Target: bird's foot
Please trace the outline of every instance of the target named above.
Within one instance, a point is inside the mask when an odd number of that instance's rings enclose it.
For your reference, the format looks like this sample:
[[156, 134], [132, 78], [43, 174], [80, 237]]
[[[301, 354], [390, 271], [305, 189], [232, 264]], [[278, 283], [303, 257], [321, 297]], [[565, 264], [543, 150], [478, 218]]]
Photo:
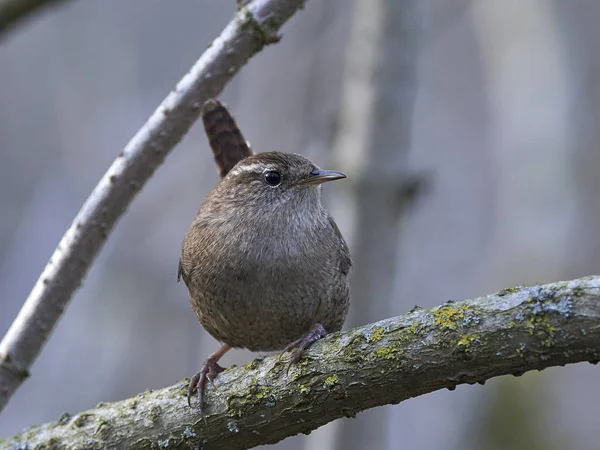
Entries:
[[279, 360], [283, 354], [289, 351], [293, 350], [289, 363], [287, 367], [286, 374], [289, 373], [290, 366], [297, 364], [301, 359], [306, 349], [307, 349], [316, 341], [327, 335], [327, 332], [321, 324], [317, 323], [303, 336], [286, 346], [279, 356]]
[[198, 408], [201, 415], [204, 416], [204, 403], [203, 401], [205, 388], [208, 380], [212, 383], [216, 376], [225, 370], [225, 369], [216, 363], [231, 347], [224, 345], [215, 353], [209, 356], [202, 367], [201, 371], [194, 375], [191, 379], [188, 388], [188, 393], [187, 397], [189, 406], [191, 407], [191, 398], [194, 392], [197, 391], [198, 401]]

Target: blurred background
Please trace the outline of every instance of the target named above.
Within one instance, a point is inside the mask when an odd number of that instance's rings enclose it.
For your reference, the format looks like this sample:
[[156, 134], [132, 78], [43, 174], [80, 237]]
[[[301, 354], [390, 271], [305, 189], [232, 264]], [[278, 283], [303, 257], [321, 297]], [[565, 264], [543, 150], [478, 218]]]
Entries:
[[[328, 204], [350, 244], [354, 259], [353, 300], [347, 328], [403, 313], [416, 304], [424, 306], [491, 293], [511, 285], [556, 281], [600, 273], [600, 176], [600, 135], [600, 2], [591, 0], [313, 0], [283, 28], [283, 40], [254, 57], [222, 94], [255, 151], [287, 150], [304, 154], [321, 166], [348, 172], [348, 181], [325, 187]], [[67, 2], [29, 18], [0, 39], [0, 335], [8, 328], [66, 228], [113, 158], [234, 14], [234, 0], [91, 0]], [[175, 282], [181, 242], [203, 198], [219, 179], [201, 126], [198, 122], [136, 199], [114, 231], [25, 382], [0, 417], [0, 436], [10, 436], [27, 426], [93, 407], [98, 402], [127, 398], [147, 389], [167, 386], [195, 373], [217, 345], [199, 325], [189, 306], [185, 287]], [[320, 449], [597, 449], [600, 420], [600, 387], [598, 367], [580, 364], [517, 377], [501, 377], [481, 386], [460, 386], [453, 392], [438, 392], [329, 424], [307, 436], [295, 436], [276, 445], [281, 450]], [[427, 187], [410, 203], [403, 193], [414, 178], [425, 178]], [[224, 358], [225, 364], [248, 362], [254, 355], [236, 350]]]

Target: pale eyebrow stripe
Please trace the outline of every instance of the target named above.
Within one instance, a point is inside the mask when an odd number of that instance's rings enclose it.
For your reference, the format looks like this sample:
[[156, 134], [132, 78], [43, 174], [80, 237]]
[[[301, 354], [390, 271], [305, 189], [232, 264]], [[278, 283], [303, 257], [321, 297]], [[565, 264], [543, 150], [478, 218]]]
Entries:
[[254, 172], [261, 173], [265, 170], [274, 170], [273, 167], [260, 163], [251, 163], [253, 164], [240, 165], [229, 172], [234, 175], [244, 172]]

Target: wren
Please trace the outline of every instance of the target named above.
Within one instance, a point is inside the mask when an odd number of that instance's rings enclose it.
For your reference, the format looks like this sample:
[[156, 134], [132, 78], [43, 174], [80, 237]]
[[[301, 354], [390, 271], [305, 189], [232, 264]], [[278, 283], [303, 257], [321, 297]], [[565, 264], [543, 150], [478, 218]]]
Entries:
[[348, 248], [334, 220], [322, 205], [321, 189], [324, 182], [345, 178], [342, 172], [321, 169], [305, 158], [297, 154], [277, 152], [253, 154], [227, 109], [217, 100], [209, 100], [204, 105], [202, 115], [204, 126], [222, 179], [205, 199], [184, 240], [177, 279], [183, 279], [188, 289], [191, 306], [203, 327], [223, 345], [207, 359], [200, 372], [192, 378], [188, 390], [188, 404], [193, 393], [197, 388], [199, 409], [203, 413], [203, 397], [206, 384], [224, 369], [216, 363], [230, 348], [244, 348], [253, 351], [291, 351], [290, 365], [300, 361], [305, 350], [314, 342], [327, 334], [341, 330], [349, 308], [350, 296], [348, 275], [352, 264]]

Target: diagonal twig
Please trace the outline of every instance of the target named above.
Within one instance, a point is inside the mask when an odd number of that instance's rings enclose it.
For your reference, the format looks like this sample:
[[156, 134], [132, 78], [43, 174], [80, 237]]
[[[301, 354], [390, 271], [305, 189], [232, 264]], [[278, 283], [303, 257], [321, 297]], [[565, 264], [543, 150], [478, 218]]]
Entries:
[[207, 393], [208, 414], [205, 422], [197, 412], [186, 405], [187, 384], [185, 380], [173, 386], [140, 394], [136, 397], [110, 404], [99, 404], [96, 408], [71, 416], [64, 413], [58, 421], [32, 427], [15, 436], [0, 441], [0, 450], [20, 448], [47, 448], [76, 449], [85, 448], [170, 449], [239, 450], [275, 442], [298, 433], [307, 433], [337, 418], [354, 415], [365, 409], [395, 403], [441, 389], [453, 389], [460, 384], [481, 384], [493, 377], [585, 361], [597, 363], [600, 358], [600, 277], [596, 276], [558, 283], [506, 289], [496, 294], [464, 301], [450, 302], [432, 309], [415, 308], [408, 314], [331, 335], [314, 344], [307, 352], [306, 358], [286, 376], [286, 363], [274, 356], [222, 372]]
[[75, 290], [78, 288], [113, 227], [136, 195], [169, 153], [185, 134], [199, 115], [204, 101], [217, 95], [246, 62], [266, 45], [278, 40], [277, 31], [296, 11], [304, 6], [306, 0], [255, 0], [238, 10], [233, 19], [170, 93], [126, 146], [99, 182], [66, 232], [15, 320], [0, 344], [0, 412], [27, 375], [29, 369], [41, 350]]
[[43, 8], [47, 8], [51, 6], [67, 2], [64, 0], [0, 0], [0, 35], [7, 31], [33, 13]]

